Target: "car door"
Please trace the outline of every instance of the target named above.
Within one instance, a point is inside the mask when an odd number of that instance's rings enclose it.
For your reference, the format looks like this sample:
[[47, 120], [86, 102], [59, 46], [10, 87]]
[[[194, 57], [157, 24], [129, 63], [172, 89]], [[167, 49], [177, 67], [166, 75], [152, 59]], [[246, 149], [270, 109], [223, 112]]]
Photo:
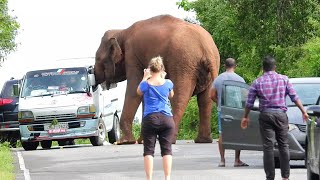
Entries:
[[247, 128], [243, 129], [239, 126], [244, 113], [245, 104], [246, 102], [250, 86], [244, 83], [236, 81], [231, 81], [227, 80], [229, 81], [224, 81], [222, 88], [221, 105], [221, 116], [222, 138], [222, 144], [225, 149], [251, 150], [262, 150], [261, 138], [258, 119], [260, 113], [257, 106], [258, 101], [256, 100], [254, 108], [249, 115], [250, 120]]

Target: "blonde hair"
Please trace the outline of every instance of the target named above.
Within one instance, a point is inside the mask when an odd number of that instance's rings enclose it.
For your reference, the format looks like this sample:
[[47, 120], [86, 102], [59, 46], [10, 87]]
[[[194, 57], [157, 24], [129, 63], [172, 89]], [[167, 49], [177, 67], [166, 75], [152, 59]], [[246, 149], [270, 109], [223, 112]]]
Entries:
[[157, 56], [157, 57], [152, 58], [149, 63], [149, 69], [153, 72], [157, 73], [158, 72], [165, 71], [165, 66], [164, 68], [163, 60], [161, 56]]

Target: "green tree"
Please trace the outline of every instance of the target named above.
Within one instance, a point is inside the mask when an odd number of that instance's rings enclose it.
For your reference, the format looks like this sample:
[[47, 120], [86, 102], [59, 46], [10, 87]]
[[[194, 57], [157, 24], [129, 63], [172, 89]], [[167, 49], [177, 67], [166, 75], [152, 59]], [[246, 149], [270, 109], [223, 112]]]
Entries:
[[195, 11], [199, 22], [207, 31], [211, 33], [219, 49], [222, 61], [228, 57], [234, 57], [238, 59], [238, 73], [242, 75], [249, 83], [261, 73], [261, 58], [267, 54], [271, 54], [275, 55], [278, 61], [278, 71], [282, 73], [286, 72], [286, 69], [296, 68], [307, 52], [301, 47], [318, 34], [319, 28], [315, 26], [315, 22], [319, 22], [319, 1], [315, 0], [295, 1], [297, 0], [230, 0], [199, 0], [191, 2], [183, 0], [177, 3], [177, 4], [187, 10]]
[[8, 5], [8, 0], [0, 0], [0, 64], [10, 52], [14, 51], [16, 47], [15, 38], [17, 34], [19, 26], [19, 24], [16, 20], [16, 18], [9, 15], [8, 10], [9, 12]]

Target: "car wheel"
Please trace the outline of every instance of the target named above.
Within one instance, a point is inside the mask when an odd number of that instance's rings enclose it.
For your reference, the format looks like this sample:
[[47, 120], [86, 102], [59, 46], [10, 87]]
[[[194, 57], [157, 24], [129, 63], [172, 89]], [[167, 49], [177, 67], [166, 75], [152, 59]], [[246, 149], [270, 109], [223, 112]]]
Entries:
[[50, 140], [43, 140], [45, 141], [41, 141], [40, 144], [43, 149], [50, 149], [52, 145], [52, 141]]
[[90, 141], [93, 146], [102, 146], [104, 141], [105, 141], [106, 137], [106, 130], [104, 122], [100, 119], [98, 125], [98, 136], [96, 136], [90, 137]]
[[9, 141], [10, 143], [10, 147], [15, 148], [16, 148], [17, 143], [17, 139], [13, 138], [12, 137]]
[[279, 157], [275, 157], [274, 160], [275, 168], [280, 168], [280, 161]]
[[37, 141], [35, 142], [21, 142], [22, 146], [26, 151], [35, 150], [36, 150], [39, 144], [39, 142]]
[[112, 144], [120, 140], [121, 133], [120, 128], [120, 124], [119, 117], [115, 115], [114, 118], [113, 123], [113, 127], [111, 131], [109, 132], [108, 133], [108, 138], [110, 143]]

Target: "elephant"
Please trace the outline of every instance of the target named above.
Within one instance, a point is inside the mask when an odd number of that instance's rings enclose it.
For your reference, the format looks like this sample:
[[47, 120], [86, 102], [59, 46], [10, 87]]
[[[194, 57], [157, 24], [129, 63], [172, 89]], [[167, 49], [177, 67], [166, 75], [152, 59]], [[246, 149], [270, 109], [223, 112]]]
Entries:
[[111, 84], [127, 80], [127, 84], [124, 103], [120, 120], [120, 128], [122, 132], [122, 136], [117, 144], [135, 144], [136, 140], [133, 135], [132, 130], [132, 123], [138, 107], [142, 101], [142, 97], [137, 94], [136, 90], [143, 77], [143, 70], [147, 67], [150, 60], [156, 56], [162, 56], [166, 71], [166, 78], [170, 79], [174, 84], [174, 90], [175, 94], [171, 101], [171, 105], [175, 124], [175, 132], [172, 141], [175, 144], [177, 137], [180, 123], [184, 112], [191, 97], [196, 95], [200, 119], [199, 124], [198, 135], [194, 141], [197, 143], [212, 143], [210, 123], [210, 119], [213, 102], [210, 98], [210, 89], [213, 81], [218, 75], [220, 63], [220, 57], [218, 49], [211, 35], [199, 25], [190, 23], [170, 15], [160, 15], [136, 22], [126, 29], [107, 30], [103, 36], [95, 57], [94, 73], [97, 84], [104, 84], [107, 89]]

